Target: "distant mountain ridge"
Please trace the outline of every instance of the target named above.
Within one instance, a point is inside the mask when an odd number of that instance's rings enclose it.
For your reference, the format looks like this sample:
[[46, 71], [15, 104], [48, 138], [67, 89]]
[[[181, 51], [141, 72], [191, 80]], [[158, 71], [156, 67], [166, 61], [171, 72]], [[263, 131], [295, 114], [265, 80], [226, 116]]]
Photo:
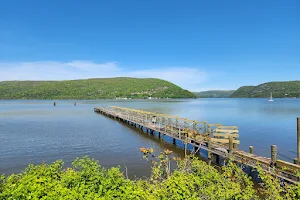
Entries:
[[236, 90], [210, 90], [210, 91], [194, 92], [193, 93], [199, 98], [227, 98]]
[[269, 82], [261, 84], [257, 86], [245, 86], [241, 87], [237, 90], [231, 95], [230, 94], [230, 98], [266, 98], [270, 97], [270, 93], [272, 92], [273, 97], [276, 98], [291, 98], [295, 97], [300, 98], [300, 81], [284, 81], [280, 82]]
[[131, 98], [135, 99], [142, 98], [195, 98], [195, 95], [189, 91], [182, 88], [174, 84], [164, 80], [153, 78], [139, 78], [120, 77], [116, 78], [101, 78], [77, 80], [53, 81], [6, 81], [0, 82], [0, 99], [103, 99], [126, 98]]

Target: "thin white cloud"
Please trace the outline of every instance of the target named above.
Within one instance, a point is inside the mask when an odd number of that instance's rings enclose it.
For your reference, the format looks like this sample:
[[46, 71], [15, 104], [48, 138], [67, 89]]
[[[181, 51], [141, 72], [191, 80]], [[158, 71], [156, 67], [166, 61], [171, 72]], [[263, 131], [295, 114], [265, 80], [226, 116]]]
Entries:
[[122, 68], [115, 62], [97, 63], [90, 61], [75, 61], [77, 60], [69, 62], [46, 61], [30, 62], [0, 62], [0, 81], [11, 80], [70, 80], [77, 79], [96, 78], [119, 77], [155, 78], [163, 79], [169, 81], [178, 85], [185, 89], [195, 91], [201, 84], [207, 80], [207, 74], [197, 68], [185, 67], [169, 67], [137, 70], [133, 70]]
[[146, 70], [140, 70], [129, 73], [129, 76], [134, 77], [141, 77], [148, 78], [153, 77], [162, 79], [167, 80], [180, 86], [186, 89], [192, 90], [192, 92], [195, 88], [199, 88], [200, 85], [207, 80], [207, 73], [203, 72], [198, 69], [194, 68], [182, 67], [169, 67], [167, 68], [154, 69]]

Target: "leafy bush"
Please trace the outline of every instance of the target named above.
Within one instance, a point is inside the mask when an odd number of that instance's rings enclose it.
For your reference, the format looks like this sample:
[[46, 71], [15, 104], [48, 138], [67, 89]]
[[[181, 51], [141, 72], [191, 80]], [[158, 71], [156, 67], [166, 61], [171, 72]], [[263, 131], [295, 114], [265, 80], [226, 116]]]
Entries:
[[259, 169], [263, 182], [259, 190], [255, 190], [251, 179], [243, 172], [241, 168], [231, 162], [220, 171], [193, 156], [182, 159], [174, 158], [177, 164], [177, 168], [171, 173], [169, 156], [171, 152], [167, 150], [156, 156], [152, 149], [147, 149], [141, 148], [145, 158], [151, 163], [152, 173], [148, 179], [128, 180], [117, 166], [109, 169], [105, 169], [99, 165], [98, 161], [85, 157], [74, 161], [71, 168], [64, 168], [61, 159], [51, 164], [29, 165], [25, 171], [19, 174], [13, 174], [9, 176], [2, 175], [0, 181], [0, 199], [89, 199], [147, 199], [151, 200], [156, 199], [168, 199], [172, 200], [187, 199], [255, 199], [263, 198], [268, 199], [299, 199], [300, 195], [300, 186], [296, 185], [288, 185], [282, 186], [277, 179]]

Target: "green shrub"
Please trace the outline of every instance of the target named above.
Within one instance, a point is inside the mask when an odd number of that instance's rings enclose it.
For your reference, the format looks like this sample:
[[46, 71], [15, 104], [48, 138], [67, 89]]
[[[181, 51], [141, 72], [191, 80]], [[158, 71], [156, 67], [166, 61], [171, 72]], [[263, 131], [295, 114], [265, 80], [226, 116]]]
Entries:
[[262, 198], [269, 199], [299, 199], [300, 195], [300, 185], [280, 185], [279, 180], [273, 177], [259, 169], [260, 175], [263, 182], [259, 190], [255, 190], [251, 178], [244, 173], [241, 168], [231, 162], [220, 171], [193, 156], [182, 159], [175, 158], [178, 167], [171, 173], [169, 156], [171, 152], [167, 150], [156, 156], [152, 149], [145, 149], [141, 148], [145, 158], [151, 163], [152, 173], [148, 179], [141, 179], [133, 180], [127, 179], [117, 166], [107, 169], [100, 166], [98, 161], [85, 157], [74, 161], [71, 168], [64, 168], [63, 161], [59, 160], [51, 164], [29, 165], [27, 169], [19, 174], [14, 174], [7, 176], [2, 175], [0, 181], [0, 199], [22, 200], [23, 199], [85, 199], [106, 199], [166, 199], [170, 200], [189, 199], [256, 199]]

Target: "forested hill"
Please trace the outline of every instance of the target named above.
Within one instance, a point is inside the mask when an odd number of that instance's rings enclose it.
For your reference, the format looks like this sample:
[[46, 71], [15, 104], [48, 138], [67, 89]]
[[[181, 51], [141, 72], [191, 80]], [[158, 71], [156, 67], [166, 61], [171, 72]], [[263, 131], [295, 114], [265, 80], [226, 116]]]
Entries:
[[193, 93], [197, 96], [195, 97], [202, 98], [227, 98], [235, 91], [233, 90], [210, 90], [210, 91], [194, 92]]
[[133, 78], [122, 77], [118, 78], [106, 78], [78, 80], [58, 81], [8, 81], [0, 82], [0, 99], [100, 99], [123, 98], [146, 98], [150, 97], [165, 98], [193, 98], [196, 96], [188, 91], [181, 88], [174, 84], [164, 80], [151, 78]]
[[257, 86], [245, 86], [241, 87], [233, 93], [230, 97], [233, 98], [266, 98], [270, 97], [270, 96], [271, 91], [274, 98], [279, 98], [290, 97], [288, 98], [296, 97], [300, 98], [300, 81], [287, 81], [285, 82], [270, 82], [261, 84]]

